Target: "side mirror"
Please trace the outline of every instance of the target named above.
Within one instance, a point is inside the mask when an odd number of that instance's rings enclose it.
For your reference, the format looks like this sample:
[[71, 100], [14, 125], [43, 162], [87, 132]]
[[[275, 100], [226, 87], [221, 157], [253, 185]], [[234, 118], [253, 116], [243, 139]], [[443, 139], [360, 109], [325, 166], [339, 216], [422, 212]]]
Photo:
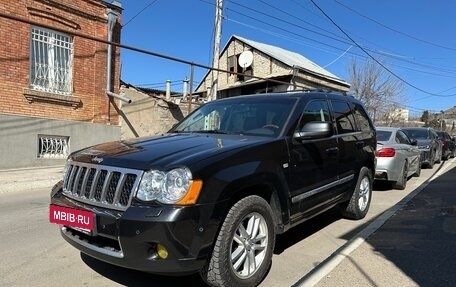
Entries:
[[310, 122], [304, 125], [302, 129], [294, 133], [294, 138], [302, 140], [307, 139], [316, 139], [320, 138], [329, 137], [333, 135], [333, 127], [332, 123], [328, 122], [314, 121], [316, 122]]
[[417, 140], [415, 139], [411, 139], [411, 143], [413, 146], [417, 146]]

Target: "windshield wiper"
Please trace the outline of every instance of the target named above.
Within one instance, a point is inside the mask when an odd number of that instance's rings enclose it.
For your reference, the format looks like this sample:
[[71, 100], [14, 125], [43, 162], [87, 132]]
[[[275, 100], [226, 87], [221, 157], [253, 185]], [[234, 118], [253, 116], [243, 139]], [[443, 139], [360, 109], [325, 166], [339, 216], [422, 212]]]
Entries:
[[219, 134], [228, 134], [229, 132], [223, 130], [215, 129], [213, 130], [205, 130], [193, 131], [199, 133], [204, 133]]

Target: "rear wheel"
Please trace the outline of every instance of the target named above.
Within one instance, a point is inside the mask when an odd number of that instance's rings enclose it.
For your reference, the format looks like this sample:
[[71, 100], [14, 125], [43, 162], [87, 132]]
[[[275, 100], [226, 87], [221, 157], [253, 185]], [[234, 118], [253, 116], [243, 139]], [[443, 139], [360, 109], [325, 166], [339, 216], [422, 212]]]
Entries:
[[350, 201], [342, 206], [342, 215], [347, 218], [354, 219], [360, 219], [364, 218], [368, 211], [370, 204], [372, 193], [372, 186], [373, 180], [371, 171], [367, 167], [362, 167], [359, 174], [358, 180], [355, 186], [355, 188]]
[[420, 162], [417, 167], [417, 169], [413, 175], [413, 176], [418, 177], [420, 176], [421, 172], [421, 164], [422, 166], [421, 162]]
[[404, 190], [406, 186], [407, 182], [407, 177], [408, 173], [407, 162], [405, 162], [403, 168], [402, 167], [402, 172], [400, 176], [399, 180], [393, 183], [393, 188], [395, 189]]
[[227, 215], [219, 232], [211, 257], [201, 272], [201, 278], [212, 286], [228, 287], [235, 286], [257, 286], [267, 274], [271, 264], [275, 238], [274, 226], [271, 207], [264, 199], [258, 196], [249, 196], [242, 199], [232, 206]]

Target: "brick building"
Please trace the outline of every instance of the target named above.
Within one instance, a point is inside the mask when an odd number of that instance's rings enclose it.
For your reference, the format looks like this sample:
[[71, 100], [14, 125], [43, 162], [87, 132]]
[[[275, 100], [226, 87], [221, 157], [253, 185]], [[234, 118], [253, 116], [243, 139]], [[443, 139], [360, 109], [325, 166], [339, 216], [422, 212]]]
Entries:
[[[316, 64], [300, 54], [267, 44], [257, 42], [241, 37], [232, 35], [220, 54], [219, 63], [219, 68], [233, 73], [218, 72], [218, 89], [217, 98], [222, 98], [248, 94], [271, 92], [281, 92], [294, 90], [327, 89], [345, 92], [349, 91], [350, 84], [334, 75], [325, 69]], [[208, 72], [196, 89], [196, 94], [206, 97], [211, 94], [212, 80], [214, 72]], [[239, 75], [235, 73], [241, 73], [246, 75]], [[260, 79], [251, 76], [261, 77]], [[273, 81], [280, 81], [281, 83]]]
[[[122, 10], [118, 1], [86, 0], [10, 0], [0, 2], [0, 147], [0, 169], [36, 166], [58, 165], [63, 163], [69, 152], [97, 143], [120, 138], [119, 114], [119, 101], [107, 96], [106, 89], [118, 94], [120, 66], [120, 50], [113, 46], [110, 52], [107, 44], [82, 37], [84, 35], [106, 40], [120, 41], [120, 19]], [[106, 61], [111, 54], [111, 62]]]

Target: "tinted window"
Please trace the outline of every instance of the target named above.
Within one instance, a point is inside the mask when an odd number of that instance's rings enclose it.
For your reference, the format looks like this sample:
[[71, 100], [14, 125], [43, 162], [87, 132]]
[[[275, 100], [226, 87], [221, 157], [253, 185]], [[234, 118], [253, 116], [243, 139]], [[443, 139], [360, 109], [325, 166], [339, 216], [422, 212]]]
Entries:
[[402, 131], [398, 131], [396, 134], [396, 141], [399, 143], [404, 144], [408, 144], [410, 145], [411, 143], [406, 134], [405, 135]]
[[390, 131], [377, 130], [377, 136], [376, 134], [377, 141], [388, 141], [390, 139], [392, 132]]
[[326, 100], [315, 100], [308, 103], [304, 110], [300, 120], [299, 129], [302, 129], [305, 124], [309, 122], [320, 121], [326, 121], [326, 122], [330, 121], [330, 117], [328, 105]]
[[363, 131], [369, 131], [373, 129], [373, 128], [371, 125], [371, 123], [368, 116], [366, 112], [362, 106], [356, 103], [355, 102], [355, 106], [354, 113], [357, 124], [358, 130]]
[[344, 133], [350, 133], [355, 131], [355, 129], [354, 118], [350, 108], [347, 102], [335, 101], [331, 101], [334, 112], [337, 127], [339, 134]]

